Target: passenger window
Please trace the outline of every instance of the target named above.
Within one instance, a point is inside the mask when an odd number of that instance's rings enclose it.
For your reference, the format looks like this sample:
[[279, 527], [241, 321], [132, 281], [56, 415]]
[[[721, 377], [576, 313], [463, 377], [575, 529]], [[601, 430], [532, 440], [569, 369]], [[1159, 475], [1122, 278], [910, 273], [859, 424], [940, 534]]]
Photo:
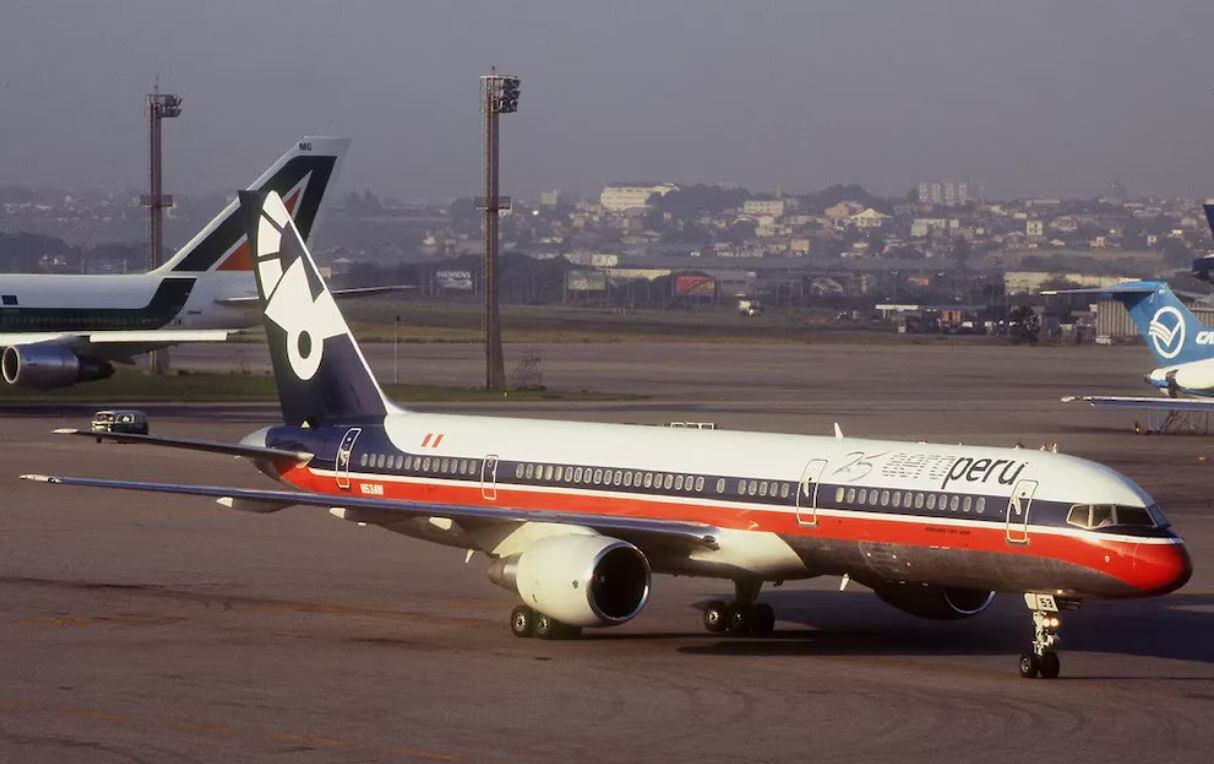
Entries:
[[634, 486], [639, 487], [642, 485], [643, 473], [639, 471], [633, 472], [633, 482]]
[[889, 506], [889, 490], [882, 490], [880, 494], [880, 506]]
[[724, 493], [725, 489], [725, 480], [722, 478], [718, 478], [715, 485], [715, 490], [717, 494]]
[[757, 495], [757, 481], [749, 480], [747, 486], [747, 491], [748, 495], [753, 496]]
[[448, 458], [443, 458], [441, 461], [441, 472], [445, 474], [450, 471], [451, 463]]
[[968, 513], [972, 510], [972, 496], [965, 496], [963, 502], [963, 512]]
[[704, 487], [705, 479], [701, 476], [696, 476], [694, 484], [694, 490], [697, 492], [702, 492]]
[[846, 489], [845, 499], [848, 505], [853, 504], [855, 500], [856, 492], [855, 487]]
[[671, 489], [673, 482], [673, 476], [667, 473], [663, 478], [663, 488], [667, 490]]
[[950, 500], [950, 510], [954, 512], [958, 511], [960, 502], [960, 497], [957, 495], [953, 495]]
[[403, 468], [404, 458], [403, 456], [398, 454], [395, 459], [395, 468], [398, 472]]
[[845, 489], [841, 486], [836, 488], [835, 495], [835, 502], [837, 505], [843, 503], [845, 495]]
[[593, 472], [592, 468], [585, 468], [583, 477], [582, 482], [585, 484], [591, 484], [593, 477]]
[[985, 497], [978, 497], [975, 506], [975, 511], [977, 514], [981, 514], [984, 512], [985, 504]]
[[900, 508], [902, 503], [902, 496], [901, 492], [895, 491], [892, 494], [892, 508]]
[[614, 485], [621, 485], [623, 481], [623, 472], [618, 470], [614, 472], [613, 482]]
[[528, 463], [525, 468], [525, 478], [529, 479], [533, 478], [535, 468], [534, 464]]
[[653, 485], [653, 473], [646, 472], [644, 473], [643, 486], [645, 488], [651, 488]]
[[921, 493], [915, 493], [915, 509], [923, 509], [925, 502], [925, 496]]
[[678, 491], [682, 491], [684, 484], [684, 475], [678, 475], [675, 479], [674, 489]]
[[782, 498], [788, 498], [790, 491], [790, 485], [786, 482], [781, 482], [781, 489], [780, 493]]
[[359, 461], [359, 465], [365, 467], [367, 464], [368, 456], [365, 452], [360, 454]]
[[928, 494], [926, 497], [926, 508], [929, 510], [934, 510], [936, 505], [936, 494]]
[[377, 469], [382, 469], [385, 467], [386, 455], [384, 454], [379, 454], [377, 457], [377, 463], [376, 465]]
[[601, 468], [595, 468], [593, 476], [593, 482], [596, 484], [602, 484], [602, 474], [603, 472]]
[[582, 482], [583, 469], [582, 467], [577, 467], [574, 472], [574, 482]]
[[431, 457], [424, 457], [422, 464], [422, 470], [425, 472], [429, 472], [431, 467]]
[[624, 473], [624, 487], [631, 487], [633, 483], [633, 473], [629, 471]]

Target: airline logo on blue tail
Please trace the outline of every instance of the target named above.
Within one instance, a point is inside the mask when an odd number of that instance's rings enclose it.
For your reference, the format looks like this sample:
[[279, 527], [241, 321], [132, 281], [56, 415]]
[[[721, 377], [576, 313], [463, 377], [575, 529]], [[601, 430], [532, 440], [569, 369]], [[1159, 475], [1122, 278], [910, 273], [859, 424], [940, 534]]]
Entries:
[[315, 376], [323, 357], [325, 339], [347, 333], [346, 325], [329, 291], [320, 284], [313, 284], [300, 243], [301, 238], [280, 196], [271, 191], [266, 198], [261, 212], [257, 234], [257, 267], [265, 305], [265, 316], [285, 332], [287, 356], [291, 369], [299, 380], [310, 380]]
[[1173, 306], [1164, 306], [1157, 310], [1149, 323], [1148, 332], [1151, 340], [1158, 355], [1165, 359], [1175, 358], [1183, 348], [1186, 334], [1184, 316]]

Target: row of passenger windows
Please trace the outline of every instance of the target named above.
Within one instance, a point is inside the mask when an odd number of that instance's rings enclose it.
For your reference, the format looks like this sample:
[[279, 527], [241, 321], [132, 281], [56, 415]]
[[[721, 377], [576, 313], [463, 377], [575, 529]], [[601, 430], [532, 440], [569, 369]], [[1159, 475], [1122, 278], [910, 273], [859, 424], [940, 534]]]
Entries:
[[377, 454], [364, 453], [359, 455], [359, 466], [400, 471], [417, 471], [436, 474], [475, 475], [479, 473], [481, 461], [476, 459], [466, 459], [443, 457], [429, 457]]
[[980, 497], [953, 495], [882, 489], [848, 488], [838, 487], [835, 493], [835, 504], [914, 509], [918, 510], [959, 512], [983, 514], [985, 508], [985, 497]]
[[[517, 479], [561, 483], [701, 493], [707, 486], [718, 494], [726, 494], [727, 484], [726, 478], [706, 479], [702, 476], [667, 473], [528, 463], [520, 463], [515, 466], [514, 475]], [[839, 505], [936, 510], [982, 514], [985, 509], [985, 497], [979, 497], [878, 489], [837, 487], [834, 502]], [[403, 455], [371, 454], [363, 452], [359, 456], [359, 466], [377, 469], [468, 476], [478, 476], [481, 461], [475, 459]], [[785, 481], [738, 479], [733, 490], [737, 495], [788, 499], [795, 490], [795, 484]]]
[[[572, 466], [520, 463], [515, 466], [514, 474], [516, 479], [616, 487], [653, 489], [673, 491], [702, 492], [705, 488], [706, 482], [704, 477], [691, 475]], [[725, 478], [717, 478], [714, 486], [717, 493], [723, 493], [725, 489]]]

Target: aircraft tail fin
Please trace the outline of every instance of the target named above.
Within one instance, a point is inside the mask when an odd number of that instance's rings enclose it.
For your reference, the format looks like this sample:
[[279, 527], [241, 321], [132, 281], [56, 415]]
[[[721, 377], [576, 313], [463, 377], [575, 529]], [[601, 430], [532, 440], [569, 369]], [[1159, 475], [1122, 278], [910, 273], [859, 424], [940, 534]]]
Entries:
[[[283, 199], [286, 207], [292, 213], [297, 228], [306, 241], [315, 227], [321, 203], [327, 190], [333, 185], [350, 141], [345, 138], [314, 137], [308, 136], [300, 139], [268, 169], [247, 188], [252, 191], [275, 192]], [[244, 221], [238, 213], [238, 200], [233, 200], [197, 234], [155, 272], [163, 274], [172, 273], [193, 274], [210, 271], [251, 271], [252, 267]]]
[[1107, 300], [1116, 300], [1124, 305], [1148, 348], [1160, 364], [1166, 366], [1214, 357], [1214, 335], [1180, 300], [1166, 282], [1156, 281], [1132, 281], [1101, 288], [1058, 290], [1051, 294], [1096, 294]]
[[349, 422], [380, 419], [395, 407], [387, 400], [325, 283], [279, 192], [241, 192], [239, 199], [255, 275], [283, 417], [288, 424], [314, 426], [330, 422]]

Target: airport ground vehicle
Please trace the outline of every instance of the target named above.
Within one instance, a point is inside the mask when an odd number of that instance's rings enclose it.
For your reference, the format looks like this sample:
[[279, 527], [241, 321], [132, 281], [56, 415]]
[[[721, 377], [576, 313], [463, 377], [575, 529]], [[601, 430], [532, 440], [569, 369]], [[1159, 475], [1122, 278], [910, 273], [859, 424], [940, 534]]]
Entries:
[[149, 434], [148, 419], [146, 413], [142, 411], [133, 409], [116, 409], [114, 410], [102, 410], [95, 413], [91, 422], [90, 430], [95, 433], [103, 432], [108, 433], [135, 434], [144, 435]]
[[1061, 615], [1087, 599], [1157, 596], [1184, 586], [1192, 571], [1187, 551], [1154, 501], [1128, 478], [1100, 464], [1052, 452], [830, 437], [419, 413], [398, 408], [384, 396], [279, 196], [241, 193], [284, 423], [252, 432], [238, 444], [155, 436], [108, 435], [107, 439], [246, 456], [289, 491], [41, 475], [23, 477], [51, 484], [211, 497], [230, 509], [269, 513], [293, 506], [323, 508], [338, 518], [484, 554], [489, 578], [522, 598], [509, 624], [516, 636], [573, 636], [583, 628], [617, 626], [638, 616], [650, 596], [653, 572], [732, 580], [736, 597], [706, 606], [702, 619], [708, 630], [763, 635], [774, 629], [776, 614], [757, 599], [764, 583], [837, 575], [869, 587], [889, 605], [924, 618], [959, 619], [981, 614], [998, 591], [1021, 595], [1033, 616], [1034, 639], [1019, 663], [1022, 676], [1056, 677], [1061, 669], [1056, 648]]

